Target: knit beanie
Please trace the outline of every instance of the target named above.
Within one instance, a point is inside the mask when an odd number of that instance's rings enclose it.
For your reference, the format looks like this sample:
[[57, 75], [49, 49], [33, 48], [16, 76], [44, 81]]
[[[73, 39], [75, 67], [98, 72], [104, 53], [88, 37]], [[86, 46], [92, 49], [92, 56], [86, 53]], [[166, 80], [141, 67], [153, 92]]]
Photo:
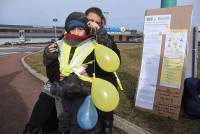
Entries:
[[89, 28], [87, 24], [88, 20], [84, 13], [80, 12], [72, 12], [67, 18], [65, 22], [65, 29], [67, 33], [71, 32], [69, 31], [77, 27], [81, 27], [87, 32], [85, 33], [89, 33]]

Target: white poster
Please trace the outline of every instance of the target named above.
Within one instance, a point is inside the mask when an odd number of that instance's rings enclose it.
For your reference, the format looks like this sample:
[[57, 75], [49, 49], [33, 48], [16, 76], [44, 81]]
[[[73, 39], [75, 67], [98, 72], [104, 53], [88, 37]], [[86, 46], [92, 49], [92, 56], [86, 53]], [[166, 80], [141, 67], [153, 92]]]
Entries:
[[144, 32], [144, 34], [147, 34], [152, 32], [156, 32], [164, 34], [170, 29], [171, 15], [157, 15], [153, 16], [145, 16]]
[[170, 27], [171, 15], [158, 15], [154, 16], [145, 16], [144, 33], [144, 44], [143, 51], [141, 68], [140, 72], [139, 83], [138, 83], [136, 99], [135, 105], [139, 107], [151, 110], [153, 109], [153, 106], [156, 88], [160, 59], [160, 55], [162, 42], [162, 34], [166, 33], [169, 29]]

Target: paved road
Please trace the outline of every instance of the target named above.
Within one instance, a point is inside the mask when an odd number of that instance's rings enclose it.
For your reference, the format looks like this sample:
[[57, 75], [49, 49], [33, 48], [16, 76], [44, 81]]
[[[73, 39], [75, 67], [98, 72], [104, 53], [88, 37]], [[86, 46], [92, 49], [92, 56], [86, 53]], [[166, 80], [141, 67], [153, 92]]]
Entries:
[[[29, 118], [33, 107], [42, 88], [42, 82], [37, 79], [30, 74], [22, 65], [20, 61], [22, 56], [25, 54], [20, 53], [18, 54], [14, 54], [7, 56], [0, 57], [0, 111], [0, 134], [21, 134], [25, 124]], [[126, 134], [126, 133], [119, 129], [115, 128], [114, 129], [114, 134]]]
[[26, 53], [35, 52], [40, 50], [44, 48], [46, 45], [32, 45], [30, 46], [25, 46], [11, 47], [0, 47], [0, 56], [3, 56], [13, 54], [22, 53]]
[[20, 61], [20, 60], [23, 55], [24, 54], [15, 54], [17, 55], [13, 55], [2, 57], [0, 57], [0, 111], [0, 134], [22, 134], [22, 130], [30, 115], [32, 110], [32, 108], [41, 90], [42, 86], [42, 82], [32, 76], [29, 72], [25, 70]]

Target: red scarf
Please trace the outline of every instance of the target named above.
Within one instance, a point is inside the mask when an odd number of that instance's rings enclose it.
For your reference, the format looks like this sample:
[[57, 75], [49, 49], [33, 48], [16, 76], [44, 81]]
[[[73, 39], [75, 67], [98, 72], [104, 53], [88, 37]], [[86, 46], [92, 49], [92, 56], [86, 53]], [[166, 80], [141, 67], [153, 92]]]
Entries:
[[91, 34], [86, 35], [82, 36], [72, 34], [66, 33], [65, 35], [64, 33], [64, 38], [78, 39], [82, 41], [92, 36]]

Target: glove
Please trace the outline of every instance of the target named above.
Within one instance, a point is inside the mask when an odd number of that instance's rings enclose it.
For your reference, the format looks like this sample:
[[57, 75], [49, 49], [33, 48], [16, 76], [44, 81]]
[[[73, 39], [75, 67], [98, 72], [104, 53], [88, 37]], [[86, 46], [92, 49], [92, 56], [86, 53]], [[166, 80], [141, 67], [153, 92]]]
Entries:
[[89, 94], [90, 93], [91, 85], [89, 82], [86, 82], [79, 79], [78, 76], [73, 73], [71, 75], [67, 77], [62, 81], [56, 82], [58, 81], [53, 82], [51, 87], [50, 90], [51, 93], [58, 96], [63, 97], [68, 96], [66, 97], [81, 96], [85, 96]]

